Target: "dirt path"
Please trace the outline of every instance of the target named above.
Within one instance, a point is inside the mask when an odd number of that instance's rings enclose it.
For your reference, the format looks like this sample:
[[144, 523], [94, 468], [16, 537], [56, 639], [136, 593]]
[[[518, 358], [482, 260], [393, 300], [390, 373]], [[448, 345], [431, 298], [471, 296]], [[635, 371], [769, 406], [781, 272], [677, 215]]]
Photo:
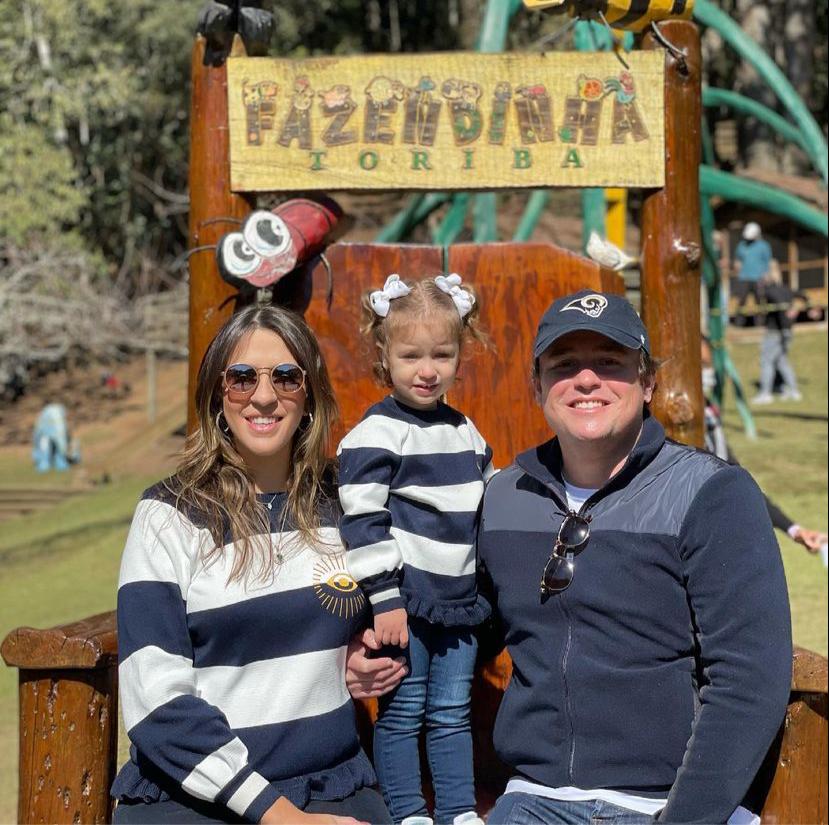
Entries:
[[[38, 387], [14, 404], [0, 408], [0, 461], [26, 461], [31, 448], [30, 439], [36, 418], [45, 403], [55, 401], [65, 404], [72, 434], [80, 439], [82, 463], [73, 474], [72, 486], [85, 486], [105, 477], [118, 478], [128, 475], [162, 476], [172, 469], [175, 453], [182, 447], [186, 417], [187, 364], [184, 360], [157, 362], [156, 385], [157, 411], [155, 421], [149, 422], [147, 411], [147, 378], [144, 358], [137, 357], [114, 368], [101, 365], [43, 376]], [[114, 373], [119, 385], [116, 389], [103, 386], [102, 374], [107, 369]]]

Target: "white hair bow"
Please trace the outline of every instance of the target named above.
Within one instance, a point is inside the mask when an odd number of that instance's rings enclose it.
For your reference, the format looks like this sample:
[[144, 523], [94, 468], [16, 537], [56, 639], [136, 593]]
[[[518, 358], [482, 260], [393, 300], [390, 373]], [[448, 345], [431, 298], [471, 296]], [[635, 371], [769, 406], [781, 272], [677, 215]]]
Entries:
[[387, 278], [383, 288], [372, 292], [369, 297], [370, 302], [373, 310], [378, 316], [384, 318], [388, 315], [390, 308], [390, 301], [396, 298], [404, 297], [411, 292], [411, 288], [401, 281], [398, 274], [391, 274]]
[[451, 297], [462, 319], [472, 310], [475, 303], [475, 298], [470, 292], [461, 288], [462, 281], [461, 276], [456, 273], [452, 273], [447, 276], [437, 276], [435, 280], [436, 286]]

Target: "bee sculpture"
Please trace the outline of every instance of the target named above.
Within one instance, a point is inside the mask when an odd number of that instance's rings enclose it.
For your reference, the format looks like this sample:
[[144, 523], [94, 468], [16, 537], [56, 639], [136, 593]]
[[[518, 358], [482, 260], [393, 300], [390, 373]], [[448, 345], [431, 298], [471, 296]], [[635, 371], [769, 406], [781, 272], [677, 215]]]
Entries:
[[579, 17], [583, 19], [597, 19], [607, 23], [613, 28], [636, 32], [641, 32], [653, 23], [657, 23], [670, 19], [690, 19], [693, 11], [694, 0], [523, 0], [525, 7], [531, 10], [548, 10], [554, 13], [565, 13], [571, 17]]

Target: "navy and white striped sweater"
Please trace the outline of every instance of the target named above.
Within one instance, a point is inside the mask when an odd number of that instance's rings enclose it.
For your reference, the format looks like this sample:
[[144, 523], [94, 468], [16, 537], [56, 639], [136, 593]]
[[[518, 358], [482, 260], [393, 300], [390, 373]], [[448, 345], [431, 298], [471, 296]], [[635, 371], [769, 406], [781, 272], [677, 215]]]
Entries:
[[287, 494], [278, 495], [270, 512], [272, 541], [284, 558], [266, 582], [227, 582], [233, 559], [232, 545], [213, 564], [203, 564], [201, 551], [214, 545], [203, 522], [176, 509], [174, 497], [162, 483], [147, 490], [138, 504], [124, 551], [118, 593], [119, 685], [124, 720], [131, 743], [131, 758], [113, 784], [112, 796], [152, 802], [183, 791], [199, 799], [222, 804], [243, 818], [256, 823], [281, 795], [301, 808], [311, 799], [339, 799], [377, 780], [357, 738], [353, 705], [345, 685], [346, 645], [368, 618], [364, 595], [346, 570], [333, 506], [328, 507], [320, 533], [322, 547], [311, 547], [281, 518]]
[[367, 593], [375, 614], [405, 606], [409, 615], [447, 626], [478, 624], [488, 616], [490, 606], [477, 592], [475, 530], [485, 482], [493, 474], [492, 452], [470, 419], [442, 402], [433, 410], [416, 410], [389, 396], [373, 406], [339, 445], [339, 492], [344, 514], [339, 527], [347, 549], [346, 562], [350, 573]]

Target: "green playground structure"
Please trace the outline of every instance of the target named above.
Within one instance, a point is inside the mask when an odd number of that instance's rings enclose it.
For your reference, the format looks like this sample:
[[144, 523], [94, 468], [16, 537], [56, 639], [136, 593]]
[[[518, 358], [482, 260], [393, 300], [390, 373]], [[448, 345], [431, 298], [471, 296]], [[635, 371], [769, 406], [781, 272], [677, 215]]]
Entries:
[[[703, 116], [702, 131], [703, 157], [700, 164], [701, 226], [703, 245], [702, 276], [708, 295], [708, 329], [714, 355], [717, 384], [714, 400], [721, 405], [727, 381], [734, 387], [736, 405], [748, 436], [753, 437], [757, 434], [740, 378], [725, 346], [727, 312], [722, 295], [719, 263], [713, 237], [715, 227], [712, 197], [762, 208], [827, 238], [827, 216], [806, 201], [777, 187], [758, 183], [716, 168], [710, 131]], [[827, 186], [827, 142], [816, 120], [778, 66], [739, 26], [711, 0], [696, 0], [692, 16], [701, 25], [712, 29], [747, 62], [751, 64], [780, 101], [789, 118], [734, 91], [708, 87], [702, 90], [703, 108], [728, 107], [738, 115], [757, 118], [788, 143], [797, 145], [806, 155], [823, 185]], [[404, 208], [376, 235], [379, 242], [402, 241], [437, 208], [449, 203], [441, 222], [432, 230], [432, 242], [449, 246], [465, 228], [470, 209], [473, 241], [480, 242], [497, 241], [496, 196], [493, 192], [473, 193], [423, 193], [411, 197]], [[521, 0], [488, 0], [475, 49], [482, 52], [501, 52], [505, 48], [510, 22], [521, 6]], [[583, 52], [616, 49], [630, 50], [634, 39], [629, 32], [622, 34], [620, 44], [606, 26], [594, 21], [578, 20], [572, 28], [575, 48]], [[604, 189], [582, 189], [583, 249], [593, 230], [605, 237], [607, 203]], [[542, 189], [531, 191], [512, 239], [518, 241], [529, 239], [547, 205], [550, 192]]]

